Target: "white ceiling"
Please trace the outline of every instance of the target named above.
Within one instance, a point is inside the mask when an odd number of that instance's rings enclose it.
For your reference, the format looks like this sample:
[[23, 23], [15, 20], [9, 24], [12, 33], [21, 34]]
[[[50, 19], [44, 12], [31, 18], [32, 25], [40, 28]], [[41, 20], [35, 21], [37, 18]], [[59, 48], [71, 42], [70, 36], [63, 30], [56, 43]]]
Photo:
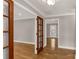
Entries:
[[25, 9], [23, 7], [19, 7], [16, 3], [14, 6], [15, 6], [14, 11], [14, 19], [17, 20], [29, 18], [36, 17], [33, 15]]
[[15, 19], [23, 19], [35, 17], [38, 15], [45, 17], [48, 16], [62, 14], [67, 13], [71, 13], [75, 11], [76, 6], [75, 5], [75, 0], [56, 0], [56, 2], [54, 6], [50, 6], [40, 0], [14, 0], [14, 9], [15, 15], [14, 13]]

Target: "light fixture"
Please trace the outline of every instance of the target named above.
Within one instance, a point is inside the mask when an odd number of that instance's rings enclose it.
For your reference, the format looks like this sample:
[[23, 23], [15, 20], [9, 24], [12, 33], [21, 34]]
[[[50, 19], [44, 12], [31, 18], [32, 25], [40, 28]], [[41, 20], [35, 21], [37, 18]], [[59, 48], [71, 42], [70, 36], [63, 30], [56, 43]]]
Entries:
[[55, 0], [41, 0], [44, 2], [48, 4], [49, 5], [54, 5], [55, 4]]

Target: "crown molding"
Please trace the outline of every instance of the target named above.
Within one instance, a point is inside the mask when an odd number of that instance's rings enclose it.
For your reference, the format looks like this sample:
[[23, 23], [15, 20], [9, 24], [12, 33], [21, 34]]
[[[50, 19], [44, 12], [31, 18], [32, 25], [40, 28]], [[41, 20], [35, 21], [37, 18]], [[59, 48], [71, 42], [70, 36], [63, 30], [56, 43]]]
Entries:
[[49, 15], [43, 18], [47, 18], [56, 17], [64, 16], [75, 15], [75, 12], [70, 12], [72, 13], [65, 13], [54, 15]]
[[34, 6], [34, 5], [29, 2], [28, 0], [24, 0], [29, 6], [37, 12], [40, 14], [38, 15], [44, 16], [45, 14]]
[[17, 18], [16, 20], [16, 17], [14, 21], [21, 20], [32, 20], [36, 18], [34, 17], [30, 17], [26, 18], [19, 18], [21, 19]]
[[28, 12], [34, 15], [38, 15], [29, 9], [25, 7], [21, 4], [15, 1], [14, 4], [15, 4], [22, 8]]

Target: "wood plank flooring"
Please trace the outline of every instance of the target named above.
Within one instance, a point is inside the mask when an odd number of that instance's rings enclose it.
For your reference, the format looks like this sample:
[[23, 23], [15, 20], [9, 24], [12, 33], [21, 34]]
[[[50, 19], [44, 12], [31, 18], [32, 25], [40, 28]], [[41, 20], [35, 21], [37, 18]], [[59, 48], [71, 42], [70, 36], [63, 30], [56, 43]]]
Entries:
[[63, 49], [59, 49], [59, 48], [55, 50], [49, 49], [48, 47], [44, 48], [44, 49], [39, 55], [35, 55], [34, 52], [34, 46], [29, 44], [17, 43], [15, 43], [14, 48], [14, 59], [75, 59], [75, 51], [71, 50]]
[[34, 46], [29, 44], [17, 43], [15, 43], [14, 48], [14, 59], [32, 59], [32, 57], [34, 53]]

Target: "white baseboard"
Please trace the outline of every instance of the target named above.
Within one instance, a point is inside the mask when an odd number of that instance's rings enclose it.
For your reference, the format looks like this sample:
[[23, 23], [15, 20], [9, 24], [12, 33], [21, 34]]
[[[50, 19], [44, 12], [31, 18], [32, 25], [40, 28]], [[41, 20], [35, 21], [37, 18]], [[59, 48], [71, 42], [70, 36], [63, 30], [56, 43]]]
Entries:
[[58, 48], [62, 48], [67, 49], [76, 50], [76, 48], [72, 47], [68, 47], [62, 46], [58, 46]]
[[43, 48], [47, 47], [46, 46], [46, 44], [44, 44]]
[[30, 44], [34, 45], [35, 43], [34, 42], [30, 42], [20, 41], [14, 40], [14, 42], [24, 43], [29, 44]]

